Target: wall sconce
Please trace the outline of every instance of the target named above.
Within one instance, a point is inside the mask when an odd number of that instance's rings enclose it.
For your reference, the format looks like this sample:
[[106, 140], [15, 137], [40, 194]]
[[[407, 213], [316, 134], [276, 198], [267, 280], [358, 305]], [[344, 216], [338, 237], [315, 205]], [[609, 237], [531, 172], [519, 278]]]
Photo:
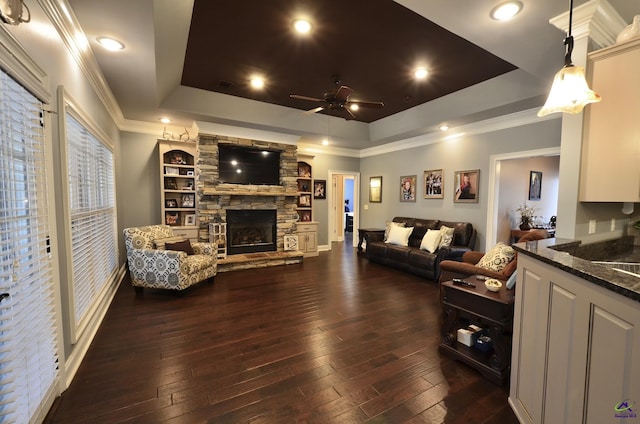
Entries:
[[[0, 19], [5, 23], [13, 25], [18, 25], [21, 23], [26, 23], [30, 21], [31, 17], [28, 7], [24, 4], [23, 0], [0, 0]], [[27, 13], [27, 17], [25, 19], [23, 16], [23, 6]]]

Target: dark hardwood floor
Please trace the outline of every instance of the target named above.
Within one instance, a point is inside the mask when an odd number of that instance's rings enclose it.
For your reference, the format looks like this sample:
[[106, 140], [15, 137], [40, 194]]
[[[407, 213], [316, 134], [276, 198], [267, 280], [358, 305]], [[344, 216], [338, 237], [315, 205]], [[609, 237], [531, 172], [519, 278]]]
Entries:
[[200, 284], [180, 294], [148, 290], [138, 297], [128, 282], [123, 283], [85, 359], [70, 386], [50, 411], [45, 423], [395, 423], [518, 423], [507, 403], [507, 389], [484, 380], [478, 372], [438, 353], [440, 313], [437, 284], [367, 261], [346, 243], [334, 243], [332, 252], [322, 252], [318, 258], [306, 258], [303, 264], [217, 274], [215, 284]]

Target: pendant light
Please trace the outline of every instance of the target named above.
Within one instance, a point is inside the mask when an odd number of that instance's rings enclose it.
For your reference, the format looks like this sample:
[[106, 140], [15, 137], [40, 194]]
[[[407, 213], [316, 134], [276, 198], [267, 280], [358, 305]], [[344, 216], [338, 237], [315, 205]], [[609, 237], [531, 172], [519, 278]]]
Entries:
[[573, 50], [574, 42], [572, 31], [573, 0], [570, 0], [569, 29], [568, 35], [564, 41], [564, 45], [568, 47], [565, 57], [565, 63], [562, 69], [556, 73], [547, 101], [536, 116], [542, 117], [551, 113], [562, 112], [573, 114], [580, 113], [585, 106], [590, 103], [598, 102], [602, 99], [599, 95], [590, 89], [586, 81], [584, 67], [573, 65], [571, 55]]

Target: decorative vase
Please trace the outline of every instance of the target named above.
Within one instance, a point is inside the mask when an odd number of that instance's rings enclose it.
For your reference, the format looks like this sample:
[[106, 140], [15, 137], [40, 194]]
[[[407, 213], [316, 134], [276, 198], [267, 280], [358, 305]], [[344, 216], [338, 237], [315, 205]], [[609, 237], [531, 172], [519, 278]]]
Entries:
[[526, 231], [531, 229], [530, 222], [529, 218], [523, 217], [521, 217], [521, 223], [519, 227], [521, 230]]
[[640, 36], [640, 15], [636, 15], [633, 19], [631, 24], [624, 28], [617, 37], [616, 42], [618, 44], [631, 40], [633, 38]]

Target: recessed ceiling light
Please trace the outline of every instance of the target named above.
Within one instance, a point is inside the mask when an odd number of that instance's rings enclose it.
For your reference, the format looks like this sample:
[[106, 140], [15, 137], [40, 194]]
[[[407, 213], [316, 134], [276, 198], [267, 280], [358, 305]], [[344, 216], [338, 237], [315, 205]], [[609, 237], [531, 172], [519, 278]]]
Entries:
[[171, 119], [167, 117], [164, 117], [160, 118], [160, 121], [164, 124], [169, 124], [171, 121]]
[[106, 49], [112, 51], [116, 51], [124, 49], [124, 44], [119, 41], [112, 38], [106, 37], [99, 37], [96, 39], [98, 43]]
[[354, 103], [352, 104], [350, 104], [349, 107], [352, 111], [356, 111], [359, 110], [359, 105]]
[[327, 139], [323, 139], [322, 144], [326, 146], [327, 144], [328, 146], [329, 142]]
[[493, 8], [490, 14], [491, 17], [496, 20], [508, 20], [512, 18], [516, 15], [521, 11], [523, 6], [520, 1], [509, 1], [500, 4]]
[[263, 78], [261, 77], [252, 77], [250, 81], [251, 86], [256, 89], [260, 89], [264, 88], [265, 82]]
[[445, 124], [442, 125], [438, 128], [442, 131], [447, 131], [449, 128], [449, 126]]
[[310, 32], [312, 27], [310, 22], [308, 20], [302, 19], [298, 19], [294, 21], [294, 28], [298, 33], [302, 34], [306, 34]]
[[414, 72], [414, 77], [417, 79], [424, 79], [426, 78], [428, 74], [428, 70], [427, 69], [423, 67], [418, 67]]

